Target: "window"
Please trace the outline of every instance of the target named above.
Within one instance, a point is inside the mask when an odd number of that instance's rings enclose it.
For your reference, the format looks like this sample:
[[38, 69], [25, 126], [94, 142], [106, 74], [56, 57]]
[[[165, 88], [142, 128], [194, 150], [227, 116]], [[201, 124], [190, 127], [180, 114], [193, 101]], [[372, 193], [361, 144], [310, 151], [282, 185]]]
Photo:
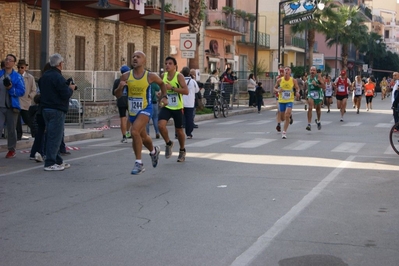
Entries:
[[41, 44], [41, 33], [40, 31], [30, 30], [29, 33], [29, 59], [30, 69], [41, 69], [40, 64]]
[[132, 64], [132, 57], [134, 53], [135, 49], [135, 44], [133, 43], [128, 43], [127, 50], [127, 57], [126, 64], [130, 67]]
[[150, 70], [154, 72], [158, 72], [159, 71], [158, 66], [158, 47], [156, 46], [152, 46], [151, 49], [151, 68]]
[[85, 70], [85, 37], [81, 36], [75, 36], [75, 69], [78, 70]]
[[226, 6], [231, 7], [233, 7], [233, 0], [226, 0]]
[[384, 37], [386, 39], [390, 38], [389, 37], [389, 30], [385, 30]]
[[209, 9], [212, 10], [217, 10], [218, 8], [218, 0], [209, 0]]

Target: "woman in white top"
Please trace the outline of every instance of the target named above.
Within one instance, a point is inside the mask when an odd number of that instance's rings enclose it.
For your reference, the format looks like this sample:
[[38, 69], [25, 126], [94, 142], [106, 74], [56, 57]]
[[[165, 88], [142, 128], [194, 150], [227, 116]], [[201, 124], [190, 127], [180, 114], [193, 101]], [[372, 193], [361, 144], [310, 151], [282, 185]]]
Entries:
[[248, 78], [247, 83], [247, 89], [249, 96], [249, 107], [255, 107], [256, 105], [255, 96], [256, 80], [255, 82], [254, 74], [251, 73]]
[[361, 106], [362, 95], [364, 88], [364, 84], [362, 80], [360, 75], [355, 76], [355, 80], [352, 85], [354, 98], [354, 105], [356, 109], [357, 107], [357, 114], [359, 114], [360, 104]]
[[213, 88], [216, 92], [219, 88], [219, 81], [218, 72], [216, 69], [212, 71], [212, 75], [210, 77], [210, 83], [213, 84]]
[[326, 87], [325, 92], [326, 104], [328, 109], [327, 113], [330, 113], [330, 106], [332, 103], [333, 87], [333, 83], [331, 82], [331, 78], [326, 73], [325, 80], [325, 85]]

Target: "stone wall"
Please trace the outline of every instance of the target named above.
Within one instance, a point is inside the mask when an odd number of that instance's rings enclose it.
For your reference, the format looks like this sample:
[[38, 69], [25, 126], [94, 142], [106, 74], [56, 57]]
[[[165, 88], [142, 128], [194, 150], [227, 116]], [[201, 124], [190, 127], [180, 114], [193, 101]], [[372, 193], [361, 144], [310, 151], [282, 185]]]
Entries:
[[[152, 28], [129, 24], [122, 22], [100, 18], [91, 18], [73, 14], [60, 10], [51, 10], [50, 16], [49, 39], [49, 48], [50, 54], [59, 53], [65, 58], [65, 70], [75, 70], [75, 36], [81, 36], [85, 37], [85, 70], [118, 70], [120, 66], [126, 63], [127, 51], [127, 43], [135, 43], [135, 50], [142, 50], [147, 56], [147, 64], [151, 63], [151, 46], [156, 45], [159, 47], [160, 39], [160, 31]], [[0, 21], [0, 28], [5, 32], [0, 39], [0, 58], [5, 58], [6, 54], [11, 53], [15, 54], [19, 58], [24, 58], [29, 62], [29, 30], [41, 31], [41, 10], [39, 6], [35, 10], [35, 19], [32, 24], [31, 20], [33, 11], [32, 7], [25, 3], [5, 2], [0, 0], [0, 8], [1, 12]], [[170, 32], [165, 32], [165, 51], [168, 51], [169, 47]], [[159, 48], [158, 53], [157, 58], [159, 58]], [[41, 51], [35, 51], [37, 54]]]

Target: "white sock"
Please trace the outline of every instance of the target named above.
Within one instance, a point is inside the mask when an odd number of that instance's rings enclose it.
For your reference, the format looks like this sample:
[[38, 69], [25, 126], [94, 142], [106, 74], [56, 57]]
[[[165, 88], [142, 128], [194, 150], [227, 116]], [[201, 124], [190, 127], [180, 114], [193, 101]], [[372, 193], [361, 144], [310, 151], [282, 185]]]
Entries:
[[155, 148], [153, 148], [153, 150], [149, 153], [152, 155], [156, 154], [155, 153]]
[[136, 160], [137, 163], [142, 164], [142, 160]]

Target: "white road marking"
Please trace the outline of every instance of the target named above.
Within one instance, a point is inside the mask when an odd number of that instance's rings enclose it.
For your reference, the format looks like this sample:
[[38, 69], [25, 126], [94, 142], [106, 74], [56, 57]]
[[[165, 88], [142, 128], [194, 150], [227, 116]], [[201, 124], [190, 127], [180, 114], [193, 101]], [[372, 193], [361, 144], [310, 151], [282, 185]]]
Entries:
[[218, 123], [220, 125], [230, 125], [240, 123], [246, 121], [244, 120], [233, 120], [229, 121]]
[[260, 125], [272, 122], [271, 120], [261, 120], [257, 121], [248, 123], [248, 125]]
[[276, 140], [274, 139], [265, 139], [258, 138], [254, 139], [232, 146], [234, 148], [255, 148], [271, 142]]
[[184, 146], [189, 147], [204, 147], [209, 146], [214, 144], [223, 142], [232, 139], [230, 138], [211, 138], [211, 139], [200, 141], [191, 144], [187, 144]]
[[258, 240], [239, 256], [235, 260], [230, 266], [244, 266], [249, 265], [261, 254], [269, 247], [274, 238], [286, 229], [290, 225], [292, 221], [298, 217], [303, 210], [309, 206], [318, 195], [351, 163], [356, 156], [350, 156], [344, 161], [327, 176], [316, 186], [300, 201], [296, 205], [292, 207], [290, 211], [280, 218], [271, 228], [258, 238]]
[[364, 143], [359, 143], [346, 142], [342, 143], [332, 150], [332, 152], [342, 152], [351, 153], [355, 153], [359, 152], [359, 150], [366, 144]]
[[288, 150], [305, 150], [319, 143], [321, 141], [311, 141], [299, 140], [289, 145], [284, 147], [283, 149]]
[[393, 125], [394, 124], [386, 123], [379, 123], [374, 127], [383, 128], [391, 128]]
[[341, 126], [352, 127], [356, 127], [361, 125], [363, 123], [359, 122], [349, 122], [344, 124]]

